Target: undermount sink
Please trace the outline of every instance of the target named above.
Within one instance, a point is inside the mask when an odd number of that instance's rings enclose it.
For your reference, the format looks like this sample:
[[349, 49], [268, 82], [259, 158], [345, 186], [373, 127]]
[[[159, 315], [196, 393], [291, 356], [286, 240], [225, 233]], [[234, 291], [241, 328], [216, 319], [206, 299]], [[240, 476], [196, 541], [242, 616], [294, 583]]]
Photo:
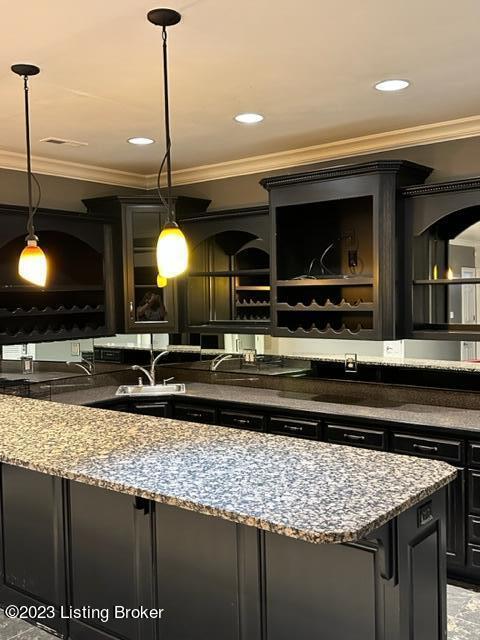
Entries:
[[116, 396], [157, 396], [177, 394], [186, 393], [186, 388], [184, 383], [174, 383], [172, 384], [146, 385], [121, 385], [116, 392]]

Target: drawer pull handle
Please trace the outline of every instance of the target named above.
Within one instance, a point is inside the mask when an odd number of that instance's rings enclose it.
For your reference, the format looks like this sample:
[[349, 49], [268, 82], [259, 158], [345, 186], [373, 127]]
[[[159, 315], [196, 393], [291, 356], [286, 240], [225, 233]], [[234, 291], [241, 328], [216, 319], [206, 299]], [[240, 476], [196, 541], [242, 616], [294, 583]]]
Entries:
[[233, 422], [237, 424], [243, 425], [247, 425], [249, 424], [249, 420], [247, 419], [237, 418], [233, 418]]
[[299, 432], [303, 431], [303, 427], [299, 426], [285, 424], [284, 427], [287, 431], [288, 430], [295, 432]]
[[364, 435], [360, 435], [347, 433], [344, 433], [344, 439], [351, 441], [357, 442], [358, 441], [365, 441], [365, 439], [366, 439]]
[[195, 412], [187, 412], [187, 416], [195, 418], [202, 418], [204, 417], [203, 414]]
[[438, 452], [438, 448], [437, 446], [423, 445], [417, 443], [413, 443], [413, 448], [418, 451], [428, 453], [434, 453]]

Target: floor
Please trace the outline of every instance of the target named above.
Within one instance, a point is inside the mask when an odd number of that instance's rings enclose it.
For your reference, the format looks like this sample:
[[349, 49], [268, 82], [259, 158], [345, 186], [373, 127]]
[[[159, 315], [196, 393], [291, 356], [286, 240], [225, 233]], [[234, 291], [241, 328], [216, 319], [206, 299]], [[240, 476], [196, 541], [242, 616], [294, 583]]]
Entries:
[[[480, 589], [472, 590], [453, 585], [448, 585], [448, 640], [480, 640]], [[0, 640], [54, 640], [54, 636], [21, 620], [9, 620], [0, 610]]]

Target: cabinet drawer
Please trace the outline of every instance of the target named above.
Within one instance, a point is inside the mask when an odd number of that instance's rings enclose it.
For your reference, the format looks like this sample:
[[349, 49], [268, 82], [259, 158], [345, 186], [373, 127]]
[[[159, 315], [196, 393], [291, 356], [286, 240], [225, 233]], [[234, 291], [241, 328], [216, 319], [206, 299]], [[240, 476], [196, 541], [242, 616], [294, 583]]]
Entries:
[[468, 474], [469, 479], [468, 482], [468, 488], [469, 512], [473, 515], [480, 515], [480, 471], [469, 471]]
[[468, 543], [467, 548], [467, 565], [469, 569], [476, 570], [480, 572], [480, 546], [473, 545]]
[[219, 422], [221, 425], [249, 430], [262, 431], [264, 426], [264, 417], [260, 414], [256, 414], [221, 410]]
[[201, 406], [182, 404], [176, 404], [174, 408], [174, 418], [176, 419], [209, 424], [215, 424], [215, 409]]
[[327, 441], [340, 444], [345, 444], [375, 449], [385, 449], [385, 432], [381, 430], [368, 429], [356, 427], [328, 424], [326, 430], [326, 437]]
[[471, 442], [468, 446], [468, 458], [469, 466], [476, 467], [480, 467], [480, 443], [475, 443]]
[[468, 536], [469, 542], [480, 545], [480, 517], [470, 516], [468, 518]]
[[149, 403], [134, 403], [132, 407], [135, 413], [160, 417], [169, 417], [169, 402], [151, 402]]
[[396, 434], [393, 435], [393, 451], [397, 453], [409, 454], [441, 460], [456, 464], [461, 463], [463, 456], [462, 443], [458, 440], [423, 437], [413, 436], [405, 434]]
[[270, 418], [270, 428], [271, 432], [276, 434], [293, 436], [305, 438], [316, 439], [318, 435], [318, 424], [317, 422], [277, 417]]

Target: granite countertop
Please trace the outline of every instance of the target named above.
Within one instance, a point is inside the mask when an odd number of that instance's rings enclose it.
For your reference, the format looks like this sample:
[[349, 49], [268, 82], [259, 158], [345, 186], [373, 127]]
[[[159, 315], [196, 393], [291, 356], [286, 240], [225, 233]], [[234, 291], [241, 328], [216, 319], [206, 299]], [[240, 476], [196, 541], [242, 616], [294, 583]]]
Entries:
[[[313, 394], [283, 391], [243, 386], [186, 382], [187, 393], [177, 397], [185, 397], [240, 404], [264, 406], [270, 408], [310, 412], [319, 416], [330, 416], [367, 419], [381, 421], [386, 424], [390, 423], [416, 425], [420, 427], [456, 429], [470, 431], [480, 431], [480, 411], [476, 410], [408, 403], [402, 404], [391, 408], [342, 403], [342, 396], [339, 395], [338, 402], [322, 401], [321, 394]], [[115, 398], [116, 386], [108, 386], [61, 393], [52, 396], [52, 400], [63, 403], [84, 405], [104, 401]]]
[[8, 396], [0, 396], [0, 460], [7, 463], [180, 507], [314, 543], [338, 543], [358, 540], [447, 484], [456, 476], [456, 470], [446, 463], [343, 446], [159, 418]]

